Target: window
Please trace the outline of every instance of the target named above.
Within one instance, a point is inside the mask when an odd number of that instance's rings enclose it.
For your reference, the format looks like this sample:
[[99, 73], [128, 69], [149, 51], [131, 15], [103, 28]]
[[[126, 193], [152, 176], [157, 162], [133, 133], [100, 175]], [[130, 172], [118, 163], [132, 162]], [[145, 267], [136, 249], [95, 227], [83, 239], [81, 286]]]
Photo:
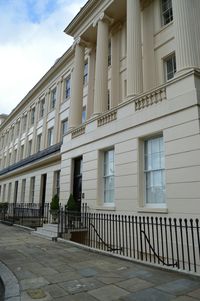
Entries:
[[59, 198], [60, 190], [60, 169], [58, 172], [57, 170], [54, 174], [54, 194], [58, 195]]
[[111, 40], [109, 40], [108, 47], [108, 66], [111, 66]]
[[[20, 135], [19, 134], [20, 130], [20, 122], [19, 120], [16, 124], [16, 136]], [[16, 138], [17, 138], [18, 137], [16, 137]]]
[[31, 125], [33, 125], [35, 120], [35, 107], [31, 109]]
[[162, 20], [162, 25], [165, 25], [169, 23], [173, 20], [173, 15], [172, 4], [172, 0], [161, 0], [161, 4]]
[[158, 205], [165, 204], [165, 173], [164, 150], [164, 144], [163, 137], [157, 137], [144, 141], [144, 162], [145, 184], [145, 201], [147, 206], [150, 205], [150, 206], [160, 204]]
[[40, 102], [40, 117], [41, 119], [44, 115], [45, 99], [43, 98]]
[[11, 143], [14, 137], [14, 127], [12, 127], [11, 130], [11, 137], [10, 135], [11, 139]]
[[48, 132], [48, 136], [47, 145], [48, 147], [52, 145], [53, 145], [53, 127], [49, 129]]
[[29, 140], [28, 143], [28, 151], [27, 155], [30, 156], [31, 155], [32, 147], [32, 140]]
[[21, 202], [24, 203], [25, 202], [25, 198], [26, 184], [26, 179], [24, 179], [22, 180], [21, 195]]
[[6, 193], [6, 184], [4, 184], [3, 187], [3, 194], [2, 199], [3, 197], [3, 202], [6, 202], [6, 197], [5, 199]]
[[12, 159], [11, 161], [12, 157], [12, 155], [13, 154], [9, 153], [8, 161], [8, 165], [11, 165]]
[[42, 134], [38, 134], [37, 137], [37, 146], [36, 150], [37, 152], [41, 150], [41, 142]]
[[27, 115], [24, 115], [23, 120], [23, 131], [27, 130], [26, 129], [27, 123]]
[[86, 107], [84, 106], [82, 110], [82, 122], [83, 124], [86, 120]]
[[67, 119], [63, 121], [62, 120], [61, 129], [62, 133], [60, 134], [62, 135], [61, 139], [63, 139], [64, 135], [67, 133], [68, 127], [68, 119]]
[[55, 108], [56, 100], [56, 88], [54, 88], [51, 92], [51, 100], [50, 109], [54, 109]]
[[13, 163], [16, 163], [17, 159], [17, 149], [15, 149], [14, 152], [13, 159]]
[[30, 198], [30, 203], [34, 203], [34, 198], [35, 184], [35, 177], [31, 177], [30, 182], [30, 196], [29, 200]]
[[114, 151], [113, 149], [104, 152], [104, 203], [107, 204], [114, 203]]
[[110, 110], [111, 106], [110, 101], [110, 90], [108, 90], [108, 94], [107, 103], [107, 110]]
[[20, 154], [20, 160], [22, 160], [24, 155], [24, 145], [21, 145]]
[[87, 61], [84, 65], [84, 74], [83, 81], [83, 85], [86, 85], [88, 81], [88, 63]]
[[166, 79], [167, 80], [169, 80], [173, 78], [176, 72], [176, 61], [175, 54], [173, 54], [169, 56], [164, 60], [165, 65]]
[[65, 97], [66, 99], [70, 97], [70, 77], [68, 77], [67, 79], [66, 77], [65, 84]]
[[8, 197], [7, 201], [10, 202], [11, 200], [11, 193], [12, 183], [9, 183], [8, 190]]

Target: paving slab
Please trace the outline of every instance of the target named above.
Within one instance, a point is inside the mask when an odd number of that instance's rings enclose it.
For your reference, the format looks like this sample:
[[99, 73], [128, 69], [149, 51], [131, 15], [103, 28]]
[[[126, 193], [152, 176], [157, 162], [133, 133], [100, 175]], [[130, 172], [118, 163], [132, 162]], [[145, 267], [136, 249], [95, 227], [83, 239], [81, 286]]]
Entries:
[[109, 256], [100, 253], [96, 253], [62, 241], [54, 242], [32, 235], [23, 229], [0, 224], [0, 268], [0, 277], [3, 275], [4, 280], [7, 284], [7, 300], [12, 301], [29, 301], [33, 300], [48, 301], [54, 300], [57, 301], [110, 301], [114, 300], [131, 301], [194, 301], [200, 300], [200, 278], [188, 276], [180, 273], [163, 270], [150, 266], [146, 266], [135, 262]]

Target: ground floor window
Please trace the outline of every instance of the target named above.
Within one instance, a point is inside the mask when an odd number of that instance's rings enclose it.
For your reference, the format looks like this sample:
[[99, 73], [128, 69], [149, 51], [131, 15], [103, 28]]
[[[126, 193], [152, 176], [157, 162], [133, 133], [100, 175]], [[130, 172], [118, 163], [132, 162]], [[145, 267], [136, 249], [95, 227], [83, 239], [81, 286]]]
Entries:
[[114, 203], [114, 149], [110, 149], [112, 150], [105, 151], [104, 154], [104, 176], [103, 174], [104, 180], [104, 203], [107, 204]]
[[30, 198], [30, 203], [34, 203], [34, 199], [35, 187], [35, 177], [31, 177], [30, 182], [30, 196], [29, 200]]
[[161, 137], [157, 137], [145, 140], [144, 143], [144, 163], [145, 185], [145, 199], [146, 205], [158, 205], [165, 204], [165, 171], [164, 148], [164, 143], [162, 135]]
[[54, 177], [54, 195], [57, 195], [59, 198], [60, 192], [60, 170], [56, 171], [55, 170]]
[[24, 179], [22, 180], [21, 195], [21, 202], [24, 203], [25, 201], [25, 197], [26, 183], [26, 179]]

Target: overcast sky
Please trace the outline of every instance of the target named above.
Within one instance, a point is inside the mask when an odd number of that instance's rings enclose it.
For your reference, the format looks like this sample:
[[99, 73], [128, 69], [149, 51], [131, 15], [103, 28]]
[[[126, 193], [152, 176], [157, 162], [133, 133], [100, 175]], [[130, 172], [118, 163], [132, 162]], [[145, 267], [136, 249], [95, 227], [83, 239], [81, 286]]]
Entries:
[[0, 114], [5, 113], [9, 114], [28, 92], [40, 79], [54, 63], [56, 59], [62, 55], [72, 43], [73, 39], [62, 32], [72, 19], [79, 11], [82, 6], [86, 3], [86, 0], [0, 0], [0, 18], [1, 22], [0, 31]]

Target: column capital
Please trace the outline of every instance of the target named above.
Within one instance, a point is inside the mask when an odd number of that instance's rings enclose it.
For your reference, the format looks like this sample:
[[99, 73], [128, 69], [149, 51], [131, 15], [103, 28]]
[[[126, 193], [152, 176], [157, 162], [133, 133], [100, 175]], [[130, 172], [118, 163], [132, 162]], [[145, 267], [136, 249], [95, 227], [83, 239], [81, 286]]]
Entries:
[[91, 43], [85, 40], [80, 37], [79, 37], [75, 39], [72, 46], [73, 50], [76, 46], [76, 45], [80, 45], [82, 47], [87, 48], [85, 47], [90, 48], [91, 47]]
[[114, 19], [105, 14], [105, 12], [102, 12], [95, 20], [93, 23], [93, 27], [96, 27], [99, 21], [102, 21], [108, 23], [108, 25], [112, 25], [114, 23]]

